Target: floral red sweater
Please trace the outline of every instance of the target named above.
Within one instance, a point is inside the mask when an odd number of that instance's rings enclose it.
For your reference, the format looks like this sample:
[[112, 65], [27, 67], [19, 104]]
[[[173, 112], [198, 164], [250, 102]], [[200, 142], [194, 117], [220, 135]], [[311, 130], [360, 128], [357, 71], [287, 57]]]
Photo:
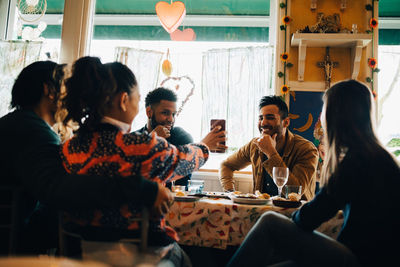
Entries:
[[[163, 183], [169, 180], [175, 180], [183, 177], [200, 168], [207, 161], [209, 154], [208, 148], [201, 144], [192, 144], [176, 147], [168, 143], [165, 139], [158, 137], [154, 134], [136, 133], [123, 134], [118, 128], [109, 124], [101, 124], [95, 132], [88, 134], [78, 134], [63, 144], [61, 152], [64, 167], [70, 173], [109, 176], [129, 176], [140, 175], [148, 179]], [[136, 221], [130, 220], [139, 216], [141, 207], [133, 204], [127, 204], [118, 209], [111, 208], [91, 211], [77, 212], [68, 216], [70, 220], [83, 226], [88, 225], [122, 229], [135, 230], [139, 227]], [[156, 227], [165, 231], [173, 239], [177, 240], [177, 235], [172, 229], [168, 229], [163, 221], [156, 223]]]

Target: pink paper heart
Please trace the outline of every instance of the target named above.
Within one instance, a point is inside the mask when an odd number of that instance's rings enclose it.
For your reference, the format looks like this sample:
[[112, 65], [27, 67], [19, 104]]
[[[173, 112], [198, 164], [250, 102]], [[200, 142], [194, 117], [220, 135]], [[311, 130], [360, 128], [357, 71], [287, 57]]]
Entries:
[[156, 12], [161, 24], [168, 33], [172, 33], [173, 32], [179, 27], [182, 22], [182, 21], [186, 14], [186, 11], [184, 3], [177, 1], [170, 4], [169, 3], [160, 1], [155, 5]]
[[170, 36], [171, 40], [178, 41], [193, 41], [196, 39], [196, 35], [193, 29], [191, 28], [187, 28], [182, 31], [178, 29], [176, 30], [172, 33], [170, 33]]

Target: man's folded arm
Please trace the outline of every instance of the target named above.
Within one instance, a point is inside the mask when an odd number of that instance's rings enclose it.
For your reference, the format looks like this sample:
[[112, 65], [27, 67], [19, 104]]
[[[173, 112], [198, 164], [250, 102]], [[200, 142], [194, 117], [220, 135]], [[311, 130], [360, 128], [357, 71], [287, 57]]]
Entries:
[[246, 167], [251, 163], [249, 155], [250, 155], [250, 151], [251, 141], [248, 144], [242, 147], [236, 152], [223, 161], [220, 166], [219, 174], [220, 180], [222, 187], [225, 191], [231, 191], [235, 190], [233, 176], [234, 172], [242, 169]]

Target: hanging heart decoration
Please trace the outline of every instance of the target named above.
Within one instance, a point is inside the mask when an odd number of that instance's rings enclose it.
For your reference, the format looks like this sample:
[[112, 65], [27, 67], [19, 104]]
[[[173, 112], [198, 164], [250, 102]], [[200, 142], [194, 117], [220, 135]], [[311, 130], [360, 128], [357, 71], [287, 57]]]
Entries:
[[192, 79], [188, 76], [183, 76], [179, 77], [169, 77], [165, 79], [161, 82], [160, 87], [170, 88], [171, 90], [175, 91], [176, 94], [178, 98], [178, 101], [182, 103], [181, 104], [176, 114], [176, 116], [178, 116], [182, 110], [184, 106], [192, 95], [194, 94], [195, 84]]
[[184, 3], [177, 1], [170, 4], [166, 2], [161, 1], [157, 3], [155, 7], [157, 15], [161, 24], [168, 33], [173, 33], [181, 24], [186, 14], [186, 11]]
[[170, 33], [170, 36], [171, 40], [176, 41], [193, 41], [196, 39], [196, 35], [193, 29], [191, 28], [187, 28], [182, 31], [178, 29], [177, 29], [172, 33]]

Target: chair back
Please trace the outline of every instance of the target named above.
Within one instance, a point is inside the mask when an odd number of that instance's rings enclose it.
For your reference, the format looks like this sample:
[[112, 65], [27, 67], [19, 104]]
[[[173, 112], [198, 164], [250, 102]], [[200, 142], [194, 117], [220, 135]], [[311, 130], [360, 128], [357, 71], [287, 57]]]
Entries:
[[0, 254], [11, 255], [15, 255], [17, 248], [19, 218], [18, 204], [20, 196], [20, 191], [18, 187], [14, 186], [0, 186]]
[[[142, 216], [131, 220], [137, 221], [141, 224], [140, 233], [140, 237], [136, 238], [124, 238], [117, 241], [116, 242], [132, 243], [139, 244], [140, 252], [146, 252], [148, 245], [149, 218], [149, 212], [147, 207], [143, 207], [142, 212]], [[59, 216], [59, 240], [60, 256], [71, 256], [70, 251], [68, 244], [68, 239], [72, 239], [79, 240], [80, 244], [83, 240], [87, 241], [91, 240], [85, 240], [82, 236], [67, 229], [66, 230], [64, 219], [64, 214], [62, 211]]]
[[128, 238], [124, 239], [121, 239], [120, 242], [139, 243], [139, 247], [141, 252], [145, 252], [147, 250], [148, 244], [149, 221], [149, 213], [148, 208], [144, 207], [142, 209], [142, 214], [141, 218], [133, 219], [139, 221], [141, 225], [141, 231], [140, 238], [133, 239]]

